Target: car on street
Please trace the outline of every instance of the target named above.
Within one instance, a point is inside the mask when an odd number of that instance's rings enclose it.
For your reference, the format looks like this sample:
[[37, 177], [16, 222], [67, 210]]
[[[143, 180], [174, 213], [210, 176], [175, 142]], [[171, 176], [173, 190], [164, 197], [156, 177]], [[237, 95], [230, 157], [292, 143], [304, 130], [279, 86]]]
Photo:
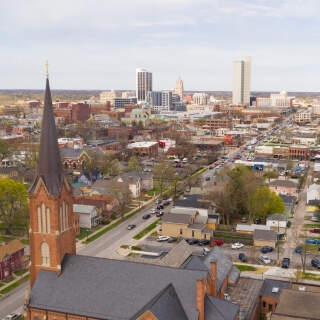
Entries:
[[160, 211], [159, 210], [156, 214], [157, 217], [159, 217], [163, 216], [164, 212]]
[[17, 313], [11, 313], [4, 318], [2, 319], [5, 320], [19, 320], [21, 318], [21, 314]]
[[272, 263], [271, 262], [271, 261], [268, 256], [264, 255], [263, 255], [260, 257], [263, 262], [263, 263], [268, 264]]
[[241, 243], [238, 242], [231, 245], [232, 250], [233, 249], [239, 249], [245, 246]]
[[134, 224], [129, 224], [127, 228], [129, 230], [131, 230], [137, 226]]
[[239, 260], [243, 262], [247, 262], [247, 258], [245, 254], [243, 253], [239, 253]]
[[287, 226], [288, 228], [291, 227], [292, 222], [289, 220], [287, 222]]
[[167, 206], [171, 203], [169, 201], [165, 200], [163, 203], [164, 206]]
[[173, 199], [172, 198], [168, 198], [167, 200], [169, 203], [173, 201]]
[[167, 236], [158, 236], [157, 239], [158, 242], [161, 242], [166, 241], [171, 237]]
[[314, 267], [318, 269], [320, 269], [320, 260], [318, 259], [312, 259], [311, 262], [312, 267]]
[[145, 219], [149, 219], [151, 217], [150, 214], [144, 214], [142, 218]]
[[313, 222], [319, 222], [319, 218], [314, 216], [311, 218], [312, 223]]
[[205, 181], [206, 179], [206, 181], [210, 181], [210, 177], [206, 177]]
[[320, 244], [320, 240], [311, 238], [308, 238], [306, 241], [307, 244], [314, 244], [319, 245]]
[[154, 208], [152, 209], [151, 209], [150, 213], [152, 214], [156, 213], [156, 209]]
[[310, 232], [313, 233], [320, 233], [320, 228], [313, 228], [315, 229], [311, 229]]
[[188, 239], [187, 241], [189, 245], [198, 244], [199, 240], [194, 238], [190, 238], [192, 239]]
[[206, 239], [203, 239], [199, 240], [198, 244], [199, 246], [208, 245], [210, 244], [210, 240]]
[[264, 253], [266, 253], [274, 251], [274, 248], [270, 246], [265, 246], [261, 248], [261, 252]]
[[162, 201], [163, 200], [159, 199], [155, 201], [155, 205], [156, 203], [157, 205], [162, 203]]
[[176, 238], [174, 237], [170, 237], [167, 241], [170, 243], [176, 242]]
[[213, 166], [209, 166], [209, 170], [212, 170], [214, 167]]
[[161, 204], [157, 206], [157, 210], [159, 210], [164, 209], [164, 205]]

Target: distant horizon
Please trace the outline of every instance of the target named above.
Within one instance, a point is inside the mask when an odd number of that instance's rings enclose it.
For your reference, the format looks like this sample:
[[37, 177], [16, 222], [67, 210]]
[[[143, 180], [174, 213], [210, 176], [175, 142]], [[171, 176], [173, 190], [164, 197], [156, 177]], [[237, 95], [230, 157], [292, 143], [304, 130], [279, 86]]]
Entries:
[[[46, 72], [45, 64], [47, 59], [49, 64], [48, 72], [53, 86], [63, 88], [57, 90], [107, 90], [93, 88], [135, 88], [136, 80], [136, 69], [141, 68], [153, 74], [153, 90], [173, 89], [178, 78], [182, 79], [186, 91], [232, 91], [233, 78], [233, 61], [242, 60], [247, 56], [251, 56], [251, 92], [258, 92], [319, 92], [320, 66], [319, 60], [320, 44], [317, 40], [320, 35], [320, 1], [308, 0], [152, 0], [90, 1], [86, 0], [46, 1], [29, 0], [19, 2], [18, 11], [16, 1], [4, 1], [1, 6], [0, 19], [1, 36], [0, 65], [0, 88], [26, 88], [40, 90], [44, 87]], [[193, 90], [187, 88], [203, 88]]]

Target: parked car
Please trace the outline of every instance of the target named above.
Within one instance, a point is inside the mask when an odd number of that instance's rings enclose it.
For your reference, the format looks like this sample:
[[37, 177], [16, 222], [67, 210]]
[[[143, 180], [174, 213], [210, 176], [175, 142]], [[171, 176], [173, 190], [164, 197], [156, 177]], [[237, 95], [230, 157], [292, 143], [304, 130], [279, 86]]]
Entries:
[[213, 166], [209, 166], [209, 170], [212, 170], [214, 167]]
[[167, 241], [170, 243], [172, 243], [176, 241], [176, 238], [174, 237], [170, 237]]
[[315, 229], [311, 229], [310, 232], [313, 233], [320, 233], [320, 228], [313, 228]]
[[283, 258], [281, 265], [281, 268], [289, 268], [290, 264], [290, 258]]
[[255, 218], [254, 220], [254, 224], [261, 224], [261, 219], [259, 218]]
[[261, 248], [261, 252], [264, 253], [266, 253], [274, 251], [274, 248], [270, 246], [265, 246]]
[[311, 218], [312, 223], [313, 222], [319, 222], [319, 218], [314, 216]]
[[157, 239], [158, 242], [166, 241], [171, 237], [165, 236], [158, 236]]
[[239, 259], [243, 262], [247, 262], [247, 258], [245, 254], [243, 253], [239, 253]]
[[163, 206], [167, 206], [171, 203], [168, 201], [164, 201], [163, 204]]
[[187, 241], [189, 245], [198, 244], [199, 240], [194, 238], [190, 238], [192, 239], [188, 239], [188, 241]]
[[157, 205], [162, 203], [162, 201], [163, 200], [159, 199], [155, 201], [155, 205], [156, 203]]
[[292, 222], [289, 220], [287, 222], [287, 226], [288, 228], [291, 227]]
[[157, 206], [157, 210], [159, 210], [164, 209], [164, 205], [161, 204]]
[[210, 177], [206, 177], [205, 179], [206, 181], [210, 181]]
[[19, 320], [21, 318], [21, 314], [17, 313], [10, 313], [10, 314], [6, 316], [3, 320]]
[[160, 211], [159, 210], [156, 214], [157, 217], [159, 217], [163, 216], [164, 212]]
[[150, 214], [144, 214], [142, 218], [145, 219], [149, 219], [151, 217]]
[[131, 230], [137, 226], [134, 224], [129, 224], [127, 228], [129, 230]]
[[311, 238], [308, 238], [306, 241], [307, 244], [314, 244], [319, 245], [320, 244], [320, 240]]
[[205, 255], [209, 253], [211, 251], [207, 248], [205, 246], [202, 250], [203, 255]]
[[169, 202], [169, 203], [173, 201], [173, 199], [171, 197], [166, 200]]
[[156, 213], [156, 209], [154, 208], [150, 210], [151, 215], [152, 214], [155, 214]]
[[319, 269], [320, 269], [320, 260], [318, 259], [312, 259], [311, 261], [311, 265], [316, 268]]
[[217, 239], [215, 239], [214, 242], [212, 242], [208, 245], [213, 246], [215, 246], [213, 245], [219, 246], [223, 245], [223, 240]]
[[242, 223], [246, 223], [247, 222], [247, 218], [246, 217], [242, 217], [241, 220]]
[[233, 249], [239, 249], [245, 246], [241, 243], [238, 242], [231, 245], [232, 250]]
[[263, 256], [262, 254], [261, 259], [265, 264], [270, 264], [271, 262], [271, 261], [268, 256], [264, 255]]
[[301, 254], [300, 253], [302, 252], [302, 248], [300, 247], [296, 247], [295, 249], [295, 253]]
[[207, 239], [202, 239], [198, 241], [198, 244], [199, 246], [208, 245], [210, 244], [210, 241]]

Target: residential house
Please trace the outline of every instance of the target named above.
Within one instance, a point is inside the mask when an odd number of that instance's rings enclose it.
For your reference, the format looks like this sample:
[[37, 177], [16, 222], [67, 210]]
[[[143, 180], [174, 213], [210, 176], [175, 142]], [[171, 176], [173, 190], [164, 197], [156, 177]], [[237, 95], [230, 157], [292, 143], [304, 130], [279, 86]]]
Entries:
[[295, 196], [291, 196], [279, 194], [281, 195], [278, 195], [282, 198], [285, 208], [285, 210], [284, 214], [288, 217], [292, 218], [294, 215], [296, 209], [296, 205], [297, 199]]
[[139, 196], [141, 191], [141, 180], [139, 176], [133, 175], [135, 176], [124, 174], [122, 174], [117, 177], [113, 179], [115, 181], [119, 183], [127, 183], [129, 186], [129, 188], [132, 193], [133, 198], [135, 198]]
[[273, 230], [263, 230], [255, 229], [253, 234], [254, 246], [262, 247], [265, 246], [269, 246], [275, 248], [276, 243], [277, 239], [277, 232]]
[[137, 142], [128, 144], [127, 147], [130, 150], [132, 150], [133, 154], [139, 158], [148, 159], [158, 156], [158, 146], [159, 148], [158, 142], [150, 142], [145, 141], [141, 142]]
[[6, 242], [0, 246], [0, 280], [2, 281], [12, 276], [13, 272], [19, 269], [27, 267], [28, 262], [24, 255], [24, 251], [25, 247], [19, 240], [15, 239], [9, 242]]
[[90, 162], [90, 157], [83, 149], [71, 148], [61, 148], [60, 150], [63, 167], [65, 169], [71, 169], [75, 171], [82, 172], [84, 171], [85, 165], [86, 162]]
[[253, 235], [255, 230], [270, 230], [270, 226], [264, 225], [253, 224], [249, 225], [245, 224], [237, 224], [236, 228], [236, 232], [239, 233], [247, 234], [251, 234]]
[[274, 214], [269, 215], [266, 220], [266, 225], [269, 226], [270, 226], [270, 230], [274, 230], [278, 232], [285, 232], [287, 226], [287, 222], [288, 218], [285, 214], [274, 213]]
[[130, 177], [135, 177], [136, 179], [140, 179], [140, 190], [149, 190], [153, 189], [153, 176], [150, 172], [142, 171], [143, 172], [129, 171], [131, 172], [126, 172], [122, 173], [121, 178], [126, 179], [128, 180], [128, 176], [130, 181]]
[[295, 182], [288, 180], [274, 180], [269, 183], [269, 189], [274, 192], [278, 195], [282, 194], [286, 195], [295, 196], [297, 199], [298, 197], [298, 193], [297, 188], [298, 184]]
[[320, 198], [320, 185], [315, 183], [314, 183], [310, 185], [307, 190], [307, 203], [311, 200], [319, 200]]
[[201, 239], [211, 239], [213, 233], [212, 230], [206, 227], [207, 217], [205, 216], [201, 216], [197, 210], [193, 209], [179, 211], [179, 209], [172, 209], [170, 213], [165, 213], [162, 218], [162, 234], [165, 235], [175, 237], [181, 237]]
[[79, 215], [80, 221], [80, 226], [84, 228], [88, 228], [90, 229], [93, 227], [95, 227], [100, 224], [101, 220], [101, 219], [98, 215], [97, 209], [96, 207], [91, 205], [73, 204], [73, 213]]

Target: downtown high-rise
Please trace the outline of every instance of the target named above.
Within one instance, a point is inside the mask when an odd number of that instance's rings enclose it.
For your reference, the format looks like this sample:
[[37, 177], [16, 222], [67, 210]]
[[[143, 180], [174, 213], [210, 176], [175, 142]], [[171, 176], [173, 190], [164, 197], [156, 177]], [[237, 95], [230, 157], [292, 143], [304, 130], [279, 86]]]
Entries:
[[152, 73], [147, 71], [143, 69], [136, 69], [136, 95], [138, 102], [146, 101], [145, 100], [148, 92], [153, 90], [152, 89]]
[[247, 56], [244, 60], [236, 61], [233, 62], [233, 83], [232, 104], [245, 104], [250, 105], [250, 93], [251, 71], [251, 57]]

